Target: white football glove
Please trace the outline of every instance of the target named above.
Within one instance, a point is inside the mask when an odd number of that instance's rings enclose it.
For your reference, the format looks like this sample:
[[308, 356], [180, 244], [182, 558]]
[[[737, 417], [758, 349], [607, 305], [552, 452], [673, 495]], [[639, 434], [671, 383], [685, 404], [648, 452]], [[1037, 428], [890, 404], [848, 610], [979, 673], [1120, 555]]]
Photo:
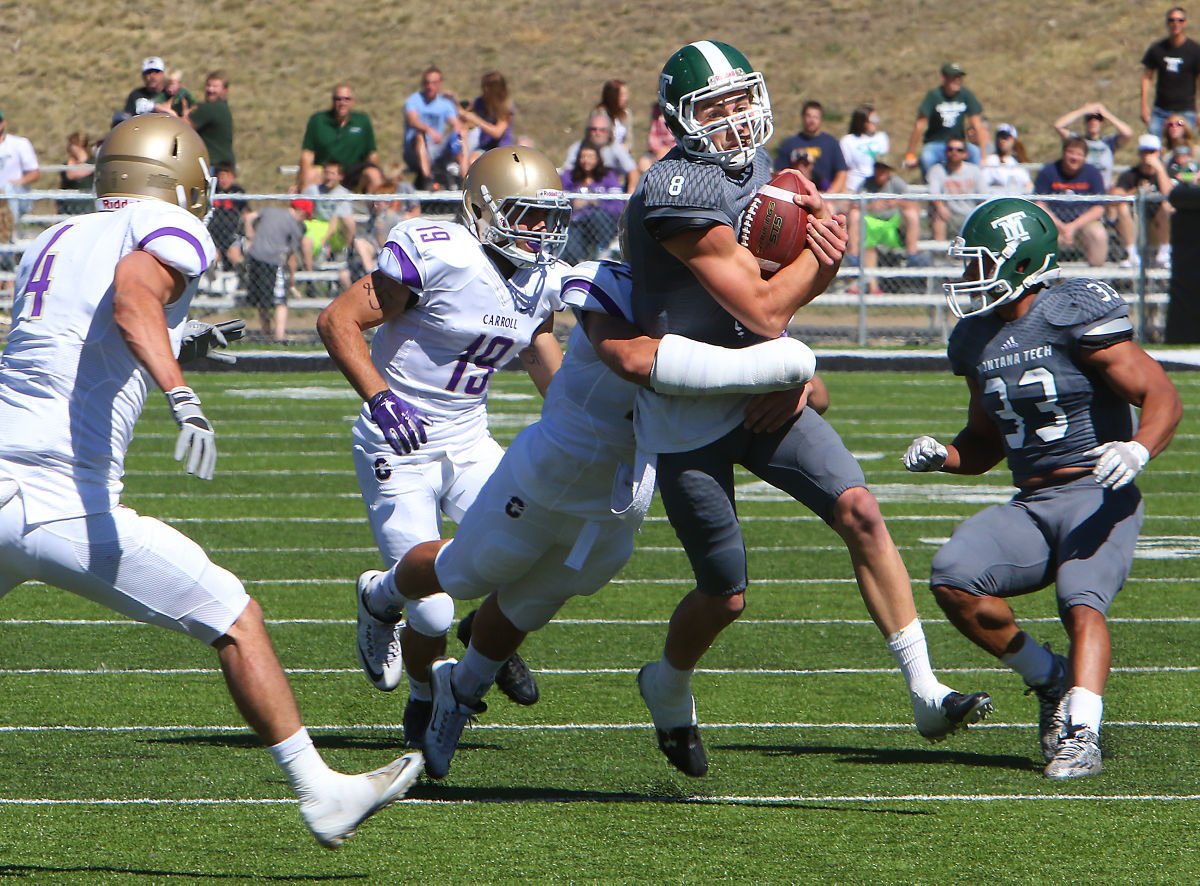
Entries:
[[174, 459], [181, 462], [187, 454], [186, 472], [201, 479], [211, 480], [214, 473], [216, 458], [215, 435], [211, 425], [200, 408], [200, 400], [191, 387], [179, 386], [165, 393], [174, 418], [180, 430], [175, 449]]
[[216, 350], [226, 348], [230, 342], [240, 340], [245, 335], [245, 321], [241, 319], [231, 319], [214, 324], [210, 324], [196, 320], [188, 320], [184, 328], [178, 360], [182, 364], [204, 357], [217, 362], [232, 364], [236, 362], [236, 356]]
[[926, 472], [939, 470], [945, 462], [948, 454], [946, 447], [930, 436], [924, 435], [913, 440], [908, 449], [902, 458], [905, 468], [911, 472]]
[[1086, 455], [1097, 457], [1097, 461], [1093, 471], [1094, 480], [1103, 487], [1116, 490], [1132, 482], [1149, 461], [1150, 455], [1147, 449], [1138, 441], [1111, 441], [1091, 449]]

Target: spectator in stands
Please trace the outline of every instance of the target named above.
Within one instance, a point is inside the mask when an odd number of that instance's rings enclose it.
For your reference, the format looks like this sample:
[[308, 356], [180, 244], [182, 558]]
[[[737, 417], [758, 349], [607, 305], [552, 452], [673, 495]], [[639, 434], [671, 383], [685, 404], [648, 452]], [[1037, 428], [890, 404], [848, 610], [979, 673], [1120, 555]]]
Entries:
[[957, 63], [946, 63], [941, 68], [941, 84], [928, 92], [919, 106], [904, 161], [905, 168], [919, 167], [924, 175], [944, 157], [946, 142], [954, 136], [966, 142], [969, 137], [974, 144], [968, 143], [968, 160], [973, 164], [981, 164], [987, 153], [988, 131], [982, 116], [982, 106], [972, 92], [963, 85], [964, 71]]
[[[927, 176], [930, 193], [934, 195], [952, 195], [979, 194], [983, 192], [983, 179], [981, 167], [967, 160], [967, 145], [965, 139], [951, 136], [945, 143], [944, 160], [930, 168]], [[930, 205], [930, 220], [933, 239], [944, 240], [957, 235], [967, 217], [978, 204], [978, 200], [958, 198], [932, 201]]]
[[223, 71], [211, 71], [205, 79], [205, 103], [197, 105], [184, 118], [201, 137], [207, 147], [211, 164], [215, 167], [221, 163], [236, 165], [233, 147], [233, 122], [228, 100], [229, 80]]
[[[1181, 113], [1193, 128], [1196, 124], [1196, 85], [1200, 72], [1200, 45], [1185, 35], [1187, 16], [1182, 7], [1174, 6], [1166, 14], [1167, 37], [1152, 44], [1146, 51], [1142, 59], [1141, 98], [1141, 118], [1151, 134], [1162, 136], [1165, 119], [1172, 113]], [[1150, 99], [1152, 81], [1154, 85], [1153, 106]]]
[[1176, 147], [1170, 156], [1167, 168], [1168, 174], [1174, 181], [1191, 184], [1195, 182], [1196, 177], [1200, 169], [1190, 145], [1183, 144]]
[[304, 234], [304, 220], [312, 216], [313, 204], [312, 200], [294, 199], [287, 208], [273, 204], [246, 216], [245, 223], [249, 243], [245, 252], [248, 303], [258, 311], [263, 336], [279, 343], [286, 343], [288, 293], [293, 284], [297, 257], [301, 251]]
[[157, 111], [170, 113], [177, 116], [186, 118], [197, 103], [194, 97], [183, 84], [183, 70], [176, 68], [167, 73], [163, 90], [164, 100], [155, 107]]
[[616, 170], [621, 178], [626, 193], [632, 193], [639, 175], [638, 166], [629, 152], [624, 146], [614, 141], [613, 123], [605, 112], [591, 114], [584, 136], [568, 148], [563, 166], [564, 169], [574, 169], [579, 151], [582, 145], [589, 142], [598, 147], [603, 166], [611, 170]]
[[[1170, 267], [1170, 217], [1173, 210], [1168, 201], [1160, 198], [1169, 194], [1175, 183], [1170, 177], [1162, 160], [1160, 137], [1146, 133], [1138, 138], [1139, 162], [1119, 175], [1110, 193], [1117, 195], [1140, 195], [1146, 198], [1141, 222], [1146, 226], [1147, 250], [1155, 250], [1155, 264], [1160, 267]], [[1131, 204], [1121, 202], [1117, 207], [1117, 232], [1128, 256], [1120, 262], [1120, 267], [1137, 268], [1141, 263], [1141, 256], [1138, 249], [1136, 229]]]
[[[919, 251], [920, 212], [918, 203], [898, 198], [908, 192], [908, 185], [896, 172], [885, 156], [880, 156], [873, 163], [872, 175], [861, 184], [858, 193], [877, 196], [864, 204], [855, 203], [850, 206], [848, 222], [849, 245], [847, 251], [852, 266], [857, 263], [854, 259], [859, 257], [864, 268], [878, 267], [877, 247], [904, 250], [908, 267], [924, 267], [930, 264], [929, 257]], [[868, 293], [880, 293], [880, 286], [873, 277], [869, 282]], [[859, 241], [863, 238], [865, 225], [865, 237], [860, 251]], [[864, 209], [866, 214], [865, 222], [860, 218]]]
[[[1099, 169], [1107, 187], [1111, 187], [1114, 171], [1114, 154], [1133, 137], [1133, 130], [1122, 120], [1112, 113], [1100, 102], [1092, 102], [1083, 105], [1065, 114], [1054, 122], [1054, 127], [1064, 141], [1070, 138], [1083, 137], [1088, 146], [1087, 162]], [[1071, 129], [1071, 124], [1081, 117], [1084, 121], [1084, 131], [1080, 133]], [[1106, 135], [1102, 131], [1106, 122], [1111, 124], [1116, 131]]]
[[1014, 125], [1002, 122], [996, 129], [994, 149], [986, 158], [982, 166], [984, 192], [1000, 195], [1025, 195], [1031, 192], [1033, 185], [1030, 175], [1023, 165], [1026, 161], [1025, 150], [1019, 139], [1019, 133]]
[[[600, 200], [577, 198], [573, 200], [568, 242], [562, 256], [563, 261], [573, 265], [582, 261], [600, 258], [616, 236], [619, 218], [625, 206], [625, 200]], [[616, 171], [604, 166], [598, 146], [586, 141], [578, 150], [575, 165], [561, 173], [562, 187], [565, 192], [588, 194], [622, 194], [624, 190]]]
[[404, 105], [405, 121], [404, 161], [409, 170], [415, 174], [415, 185], [418, 190], [428, 190], [457, 185], [457, 180], [467, 166], [458, 108], [452, 96], [442, 93], [442, 74], [437, 67], [431, 66], [422, 72], [420, 89], [408, 97]]
[[[40, 176], [38, 159], [31, 142], [28, 138], [10, 134], [7, 130], [7, 124], [4, 113], [0, 110], [0, 193], [27, 193]], [[28, 212], [32, 201], [20, 200], [10, 205], [15, 221]]]
[[165, 65], [161, 57], [144, 58], [141, 66], [143, 85], [132, 90], [128, 95], [123, 109], [125, 114], [134, 115], [153, 112], [166, 99], [165, 88], [166, 84]]
[[854, 109], [851, 115], [847, 134], [840, 140], [840, 148], [847, 167], [845, 187], [848, 192], [859, 192], [865, 181], [875, 175], [875, 161], [889, 152], [890, 144], [887, 133], [878, 129], [879, 118], [873, 106], [868, 103]]
[[1193, 147], [1193, 135], [1192, 128], [1181, 114], [1172, 114], [1167, 117], [1164, 123], [1161, 139], [1163, 147], [1168, 154], [1173, 153], [1176, 148], [1182, 145]]
[[370, 219], [365, 231], [355, 237], [350, 261], [348, 265], [343, 291], [353, 282], [376, 268], [378, 255], [386, 242], [390, 232], [398, 223], [421, 216], [421, 203], [415, 198], [413, 185], [403, 181], [394, 185], [387, 181], [375, 192], [381, 199], [370, 203]]
[[[1060, 247], [1076, 247], [1082, 250], [1087, 263], [1094, 267], [1105, 263], [1108, 247], [1108, 235], [1103, 224], [1104, 203], [1089, 201], [1056, 201], [1036, 201], [1054, 220], [1058, 230]], [[1082, 197], [1105, 194], [1106, 190], [1099, 169], [1086, 162], [1087, 144], [1083, 138], [1075, 137], [1064, 142], [1060, 159], [1043, 166], [1035, 180], [1034, 193], [1040, 195], [1069, 196]]]
[[316, 112], [309, 118], [303, 140], [296, 188], [302, 190], [318, 183], [323, 175], [322, 169], [328, 160], [336, 161], [344, 172], [344, 182], [347, 188], [368, 192], [382, 183], [383, 177], [378, 165], [378, 156], [372, 122], [366, 113], [353, 110], [355, 99], [353, 88], [342, 82], [332, 90], [332, 104], [329, 109]]
[[844, 193], [846, 188], [847, 164], [838, 141], [834, 136], [822, 131], [823, 109], [819, 101], [809, 100], [802, 107], [802, 127], [798, 133], [784, 140], [775, 157], [775, 172], [788, 168], [798, 168], [801, 155], [807, 155], [811, 163], [811, 170], [803, 170], [821, 192]]
[[[344, 200], [318, 200], [313, 200], [314, 206], [306, 225], [306, 233], [311, 242], [311, 255], [313, 259], [324, 261], [338, 261], [349, 248], [355, 237], [356, 224], [351, 203]], [[331, 159], [322, 166], [322, 181], [305, 189], [303, 195], [309, 197], [336, 197], [347, 196], [351, 193], [343, 184], [343, 169], [339, 162]]]
[[641, 174], [676, 145], [674, 136], [667, 125], [660, 104], [656, 101], [652, 103], [647, 134], [647, 149], [638, 162], [638, 169]]
[[592, 110], [592, 115], [603, 113], [608, 116], [613, 128], [613, 142], [622, 146], [632, 155], [634, 148], [634, 141], [632, 121], [628, 108], [629, 93], [625, 81], [618, 79], [610, 79], [603, 84], [599, 103]]
[[[59, 188], [64, 190], [92, 192], [94, 181], [93, 154], [89, 137], [86, 132], [79, 130], [69, 134], [67, 138], [65, 169], [60, 173]], [[95, 210], [92, 200], [57, 200], [57, 210], [60, 214], [73, 215], [84, 214]]]
[[464, 124], [477, 129], [477, 137], [468, 146], [468, 165], [480, 154], [495, 147], [514, 145], [513, 126], [516, 110], [510, 97], [506, 79], [499, 70], [491, 70], [481, 76], [480, 93], [469, 106], [460, 110], [459, 114]]
[[208, 223], [208, 229], [216, 247], [222, 268], [227, 271], [241, 264], [243, 260], [242, 248], [243, 224], [244, 217], [249, 213], [249, 204], [244, 200], [231, 195], [245, 194], [245, 190], [236, 180], [236, 167], [227, 160], [215, 163], [216, 194], [212, 204], [213, 210]]

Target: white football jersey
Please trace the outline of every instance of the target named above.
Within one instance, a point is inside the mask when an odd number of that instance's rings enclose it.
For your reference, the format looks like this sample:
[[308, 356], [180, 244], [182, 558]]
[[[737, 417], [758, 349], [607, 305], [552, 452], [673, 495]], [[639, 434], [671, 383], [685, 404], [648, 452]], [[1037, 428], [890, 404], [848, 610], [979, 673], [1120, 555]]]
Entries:
[[[611, 511], [614, 481], [619, 464], [633, 465], [635, 446], [632, 411], [638, 386], [619, 377], [600, 361], [580, 323], [572, 330], [563, 364], [553, 378], [545, 399], [541, 419], [517, 437], [505, 456], [521, 488], [531, 492], [541, 506], [596, 520], [616, 520]], [[562, 296], [564, 303], [578, 311], [599, 311], [632, 322], [631, 279], [626, 265], [594, 260], [572, 268], [564, 277]]]
[[[518, 268], [510, 279], [504, 278], [477, 239], [463, 226], [452, 222], [409, 219], [393, 227], [380, 254], [379, 271], [407, 286], [417, 300], [402, 314], [378, 327], [371, 348], [372, 360], [395, 394], [421, 409], [430, 420], [427, 444], [407, 459], [429, 460], [487, 434], [486, 403], [490, 375], [527, 347], [546, 318], [563, 307], [560, 297], [561, 277], [567, 266], [561, 263], [545, 268]], [[354, 430], [355, 442], [381, 452], [392, 453], [365, 405]]]
[[113, 318], [113, 283], [116, 265], [126, 255], [140, 248], [181, 273], [189, 282], [182, 297], [164, 309], [172, 343], [177, 353], [197, 279], [214, 259], [215, 249], [206, 227], [186, 210], [158, 201], [131, 201], [122, 209], [78, 216], [49, 228], [25, 251], [17, 273], [12, 328], [0, 364], [0, 472], [20, 481], [28, 523], [105, 512], [116, 506], [122, 487], [124, 457], [152, 381], [127, 346]]

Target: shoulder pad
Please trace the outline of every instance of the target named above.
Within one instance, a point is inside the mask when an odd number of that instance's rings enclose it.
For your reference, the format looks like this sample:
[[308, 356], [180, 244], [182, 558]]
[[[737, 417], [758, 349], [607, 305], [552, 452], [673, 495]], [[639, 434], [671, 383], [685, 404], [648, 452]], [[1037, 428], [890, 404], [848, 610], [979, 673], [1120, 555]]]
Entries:
[[1062, 328], [1073, 327], [1107, 318], [1128, 317], [1128, 308], [1123, 298], [1107, 283], [1099, 280], [1083, 278], [1059, 281], [1046, 289], [1040, 298], [1045, 301], [1044, 316], [1051, 325]]
[[130, 213], [129, 231], [134, 248], [146, 251], [168, 266], [191, 278], [200, 276], [213, 262], [216, 250], [206, 226], [188, 211], [164, 202], [146, 200], [131, 205], [125, 211]]
[[652, 165], [644, 175], [641, 185], [644, 204], [649, 209], [660, 207], [684, 207], [708, 209], [719, 209], [723, 207], [723, 191], [726, 181], [724, 171], [715, 164], [691, 161], [680, 158], [666, 157]]
[[583, 310], [600, 312], [632, 322], [631, 294], [632, 290], [632, 279], [629, 267], [623, 263], [603, 260], [585, 262], [574, 267], [564, 280], [562, 288], [562, 298], [565, 305]]

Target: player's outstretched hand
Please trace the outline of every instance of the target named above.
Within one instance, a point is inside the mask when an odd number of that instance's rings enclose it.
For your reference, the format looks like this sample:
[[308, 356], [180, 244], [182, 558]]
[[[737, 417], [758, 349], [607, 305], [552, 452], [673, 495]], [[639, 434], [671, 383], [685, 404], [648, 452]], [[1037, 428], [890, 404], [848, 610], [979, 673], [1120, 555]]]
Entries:
[[946, 447], [930, 436], [924, 435], [916, 438], [911, 444], [902, 458], [905, 468], [911, 472], [927, 472], [939, 470], [945, 463], [948, 453]]
[[199, 398], [191, 387], [179, 386], [165, 393], [174, 418], [180, 430], [175, 449], [174, 459], [181, 462], [187, 455], [186, 471], [200, 479], [211, 480], [214, 474], [216, 458], [215, 435], [211, 425], [201, 410]]
[[178, 358], [178, 363], [183, 364], [202, 357], [207, 357], [213, 361], [232, 364], [236, 362], [236, 356], [216, 350], [226, 348], [230, 342], [239, 340], [245, 335], [245, 321], [241, 319], [233, 319], [211, 324], [196, 320], [189, 320], [185, 326]]
[[810, 216], [808, 228], [807, 246], [822, 265], [832, 266], [841, 261], [847, 247], [848, 233], [845, 216], [840, 214], [827, 218]]
[[397, 454], [408, 454], [419, 449], [421, 444], [428, 442], [425, 427], [429, 422], [420, 409], [397, 396], [389, 390], [384, 390], [372, 396], [368, 403], [370, 414], [389, 444]]
[[1106, 488], [1118, 489], [1132, 482], [1149, 461], [1150, 455], [1147, 449], [1138, 441], [1110, 441], [1092, 449], [1087, 454], [1098, 458], [1092, 473], [1097, 483]]

